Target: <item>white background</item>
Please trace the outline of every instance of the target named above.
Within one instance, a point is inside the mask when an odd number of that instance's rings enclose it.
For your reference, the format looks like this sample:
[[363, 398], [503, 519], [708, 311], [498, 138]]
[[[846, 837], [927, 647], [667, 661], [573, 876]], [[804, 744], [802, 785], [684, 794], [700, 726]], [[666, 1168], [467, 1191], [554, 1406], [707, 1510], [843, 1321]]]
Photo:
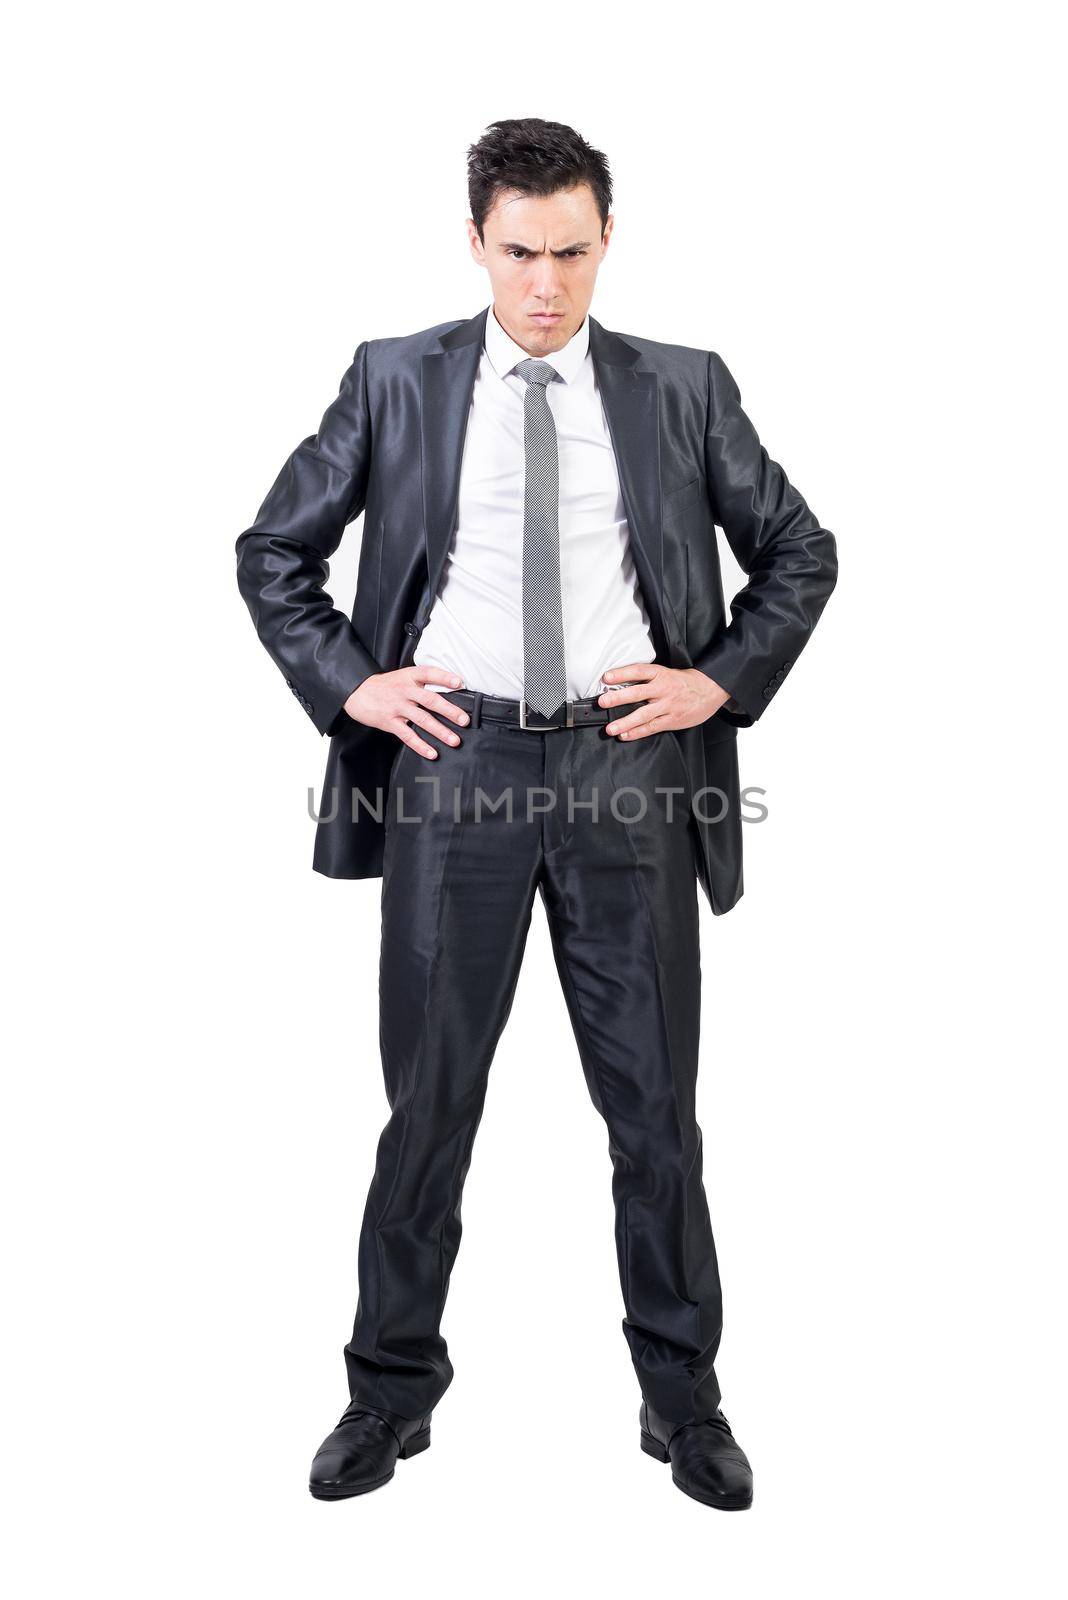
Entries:
[[[1045, 7], [800, 5], [416, 9], [214, 4], [34, 8], [5, 50], [9, 242], [3, 639], [8, 753], [5, 898], [12, 934], [4, 1148], [4, 1513], [17, 1594], [212, 1595], [658, 1595], [1053, 1595], [1064, 1507], [1061, 1162], [1059, 809], [1051, 752], [1064, 676], [1063, 261], [1054, 238], [1057, 65]], [[743, 781], [768, 790], [769, 821], [746, 829], [746, 897], [725, 919], [702, 910], [705, 1023], [699, 1108], [725, 1292], [724, 1408], [756, 1469], [754, 1510], [731, 1518], [692, 1503], [638, 1447], [638, 1391], [620, 1325], [606, 1133], [588, 1099], [538, 905], [512, 1020], [498, 1055], [464, 1200], [464, 1238], [444, 1321], [457, 1376], [434, 1420], [434, 1444], [380, 1492], [336, 1506], [310, 1500], [306, 1469], [346, 1401], [342, 1353], [355, 1305], [356, 1236], [385, 1107], [377, 1055], [378, 882], [330, 882], [312, 873], [307, 788], [318, 788], [326, 748], [258, 643], [235, 586], [233, 548], [289, 451], [316, 426], [359, 342], [474, 314], [490, 297], [465, 243], [465, 150], [491, 119], [528, 114], [570, 122], [611, 158], [617, 223], [592, 310], [608, 328], [721, 352], [764, 441], [839, 540], [841, 581], [813, 641], [762, 723], [740, 736]], [[351, 605], [359, 525], [334, 563], [334, 600]]]

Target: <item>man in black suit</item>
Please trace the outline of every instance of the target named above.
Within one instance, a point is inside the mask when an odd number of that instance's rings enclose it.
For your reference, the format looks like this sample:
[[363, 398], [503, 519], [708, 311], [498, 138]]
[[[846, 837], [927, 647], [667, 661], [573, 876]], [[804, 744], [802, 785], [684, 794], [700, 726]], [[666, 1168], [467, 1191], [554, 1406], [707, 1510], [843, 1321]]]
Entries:
[[[320, 1499], [346, 1498], [388, 1482], [397, 1461], [429, 1445], [431, 1413], [453, 1377], [440, 1322], [460, 1235], [460, 1200], [494, 1051], [510, 1009], [535, 894], [540, 893], [589, 1091], [608, 1128], [626, 1334], [641, 1391], [641, 1444], [694, 1499], [723, 1508], [744, 1508], [752, 1498], [751, 1468], [719, 1407], [720, 1288], [695, 1116], [700, 1000], [697, 882], [720, 914], [743, 892], [736, 730], [756, 722], [797, 660], [836, 582], [835, 542], [761, 445], [718, 354], [610, 332], [588, 314], [597, 272], [612, 235], [611, 186], [606, 159], [567, 126], [525, 118], [493, 124], [469, 152], [470, 250], [489, 275], [494, 300], [472, 318], [360, 344], [318, 431], [295, 449], [237, 547], [239, 584], [264, 644], [330, 748], [313, 864], [329, 877], [382, 876], [381, 1049], [391, 1115], [381, 1137], [359, 1243], [359, 1303], [346, 1357], [351, 1403], [313, 1461], [310, 1489]], [[345, 526], [363, 511], [364, 524], [353, 618], [336, 610], [322, 585]], [[717, 523], [749, 578], [726, 618], [717, 557]]]

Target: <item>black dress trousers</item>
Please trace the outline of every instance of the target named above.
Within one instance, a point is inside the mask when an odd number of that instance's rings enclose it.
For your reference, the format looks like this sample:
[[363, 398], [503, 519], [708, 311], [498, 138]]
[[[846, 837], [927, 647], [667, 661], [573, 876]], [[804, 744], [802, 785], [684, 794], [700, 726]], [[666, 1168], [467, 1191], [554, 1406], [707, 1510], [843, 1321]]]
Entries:
[[440, 1323], [461, 1234], [461, 1199], [494, 1051], [511, 1008], [536, 891], [545, 904], [555, 958], [590, 1094], [607, 1127], [614, 1176], [615, 1232], [627, 1338], [643, 1397], [665, 1420], [679, 1424], [710, 1417], [721, 1397], [713, 1366], [722, 1328], [718, 1266], [702, 1177], [702, 1138], [695, 1116], [700, 1004], [699, 924], [688, 776], [678, 741], [670, 731], [622, 742], [599, 725], [533, 733], [476, 715], [455, 748], [438, 741], [436, 762], [400, 745], [387, 794], [380, 977], [380, 1044], [390, 1116], [381, 1136], [359, 1242], [359, 1297], [353, 1333], [345, 1353], [351, 1396], [413, 1419], [430, 1413], [454, 1375]]

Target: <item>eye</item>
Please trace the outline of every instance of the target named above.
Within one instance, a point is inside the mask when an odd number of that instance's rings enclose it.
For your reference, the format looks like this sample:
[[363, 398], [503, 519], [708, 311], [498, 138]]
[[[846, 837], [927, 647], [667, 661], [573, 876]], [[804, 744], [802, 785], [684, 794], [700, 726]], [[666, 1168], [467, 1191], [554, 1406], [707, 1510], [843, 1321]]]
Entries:
[[520, 249], [513, 249], [507, 253], [514, 259], [525, 259], [528, 253]]

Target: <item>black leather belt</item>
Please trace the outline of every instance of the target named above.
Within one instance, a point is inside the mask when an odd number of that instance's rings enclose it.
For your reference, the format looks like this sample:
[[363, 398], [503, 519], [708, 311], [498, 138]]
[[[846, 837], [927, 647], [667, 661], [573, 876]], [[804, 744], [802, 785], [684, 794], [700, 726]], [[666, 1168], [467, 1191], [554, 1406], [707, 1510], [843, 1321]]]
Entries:
[[637, 702], [625, 702], [619, 706], [605, 707], [598, 704], [597, 697], [563, 702], [551, 721], [530, 709], [525, 701], [497, 697], [470, 690], [443, 690], [443, 697], [469, 710], [474, 725], [483, 720], [515, 727], [524, 731], [542, 732], [560, 728], [573, 728], [607, 723], [613, 716], [625, 714], [636, 707]]

